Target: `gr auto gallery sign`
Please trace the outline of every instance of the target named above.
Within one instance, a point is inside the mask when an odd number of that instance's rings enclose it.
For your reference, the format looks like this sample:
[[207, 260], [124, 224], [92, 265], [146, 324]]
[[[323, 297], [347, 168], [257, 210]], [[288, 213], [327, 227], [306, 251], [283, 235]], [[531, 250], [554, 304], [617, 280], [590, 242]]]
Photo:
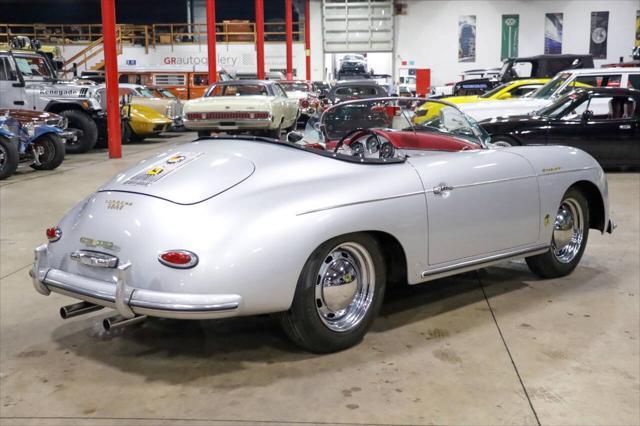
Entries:
[[[179, 71], [206, 71], [208, 66], [208, 58], [206, 46], [192, 45], [169, 46], [159, 45], [155, 48], [150, 48], [146, 54], [143, 47], [135, 46], [125, 46], [122, 53], [119, 57], [119, 70], [143, 70], [147, 69], [154, 70]], [[251, 44], [241, 44], [237, 43], [223, 47], [219, 45], [217, 55], [217, 67], [228, 71], [239, 72], [255, 72], [256, 66], [256, 59], [255, 46]], [[286, 67], [285, 49], [284, 44], [277, 43], [265, 46], [266, 64], [268, 68], [282, 68]], [[295, 43], [293, 51], [294, 68], [304, 69], [304, 45], [300, 43]]]

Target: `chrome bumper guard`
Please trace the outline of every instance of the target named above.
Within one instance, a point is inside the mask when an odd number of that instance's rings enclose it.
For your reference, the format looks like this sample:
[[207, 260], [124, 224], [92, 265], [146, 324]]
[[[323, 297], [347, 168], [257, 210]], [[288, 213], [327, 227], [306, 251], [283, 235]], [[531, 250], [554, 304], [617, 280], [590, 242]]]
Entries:
[[132, 264], [128, 262], [117, 267], [117, 278], [116, 283], [88, 278], [49, 267], [47, 245], [42, 245], [35, 249], [35, 261], [30, 273], [35, 288], [40, 294], [47, 295], [52, 291], [99, 305], [112, 308], [125, 318], [131, 318], [137, 315], [144, 315], [160, 317], [184, 319], [197, 319], [218, 318], [236, 315], [243, 299], [239, 295], [197, 294], [169, 293], [137, 288], [130, 286], [131, 279], [130, 275]]

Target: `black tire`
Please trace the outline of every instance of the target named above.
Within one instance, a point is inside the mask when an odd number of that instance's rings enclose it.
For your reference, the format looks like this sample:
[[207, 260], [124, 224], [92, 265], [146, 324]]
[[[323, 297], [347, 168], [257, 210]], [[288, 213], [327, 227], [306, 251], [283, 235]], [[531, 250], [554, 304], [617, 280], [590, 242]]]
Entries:
[[129, 130], [129, 141], [134, 142], [141, 142], [145, 140], [146, 138], [146, 136], [142, 136], [135, 133], [135, 132], [128, 124]]
[[198, 137], [207, 137], [211, 136], [211, 131], [209, 130], [198, 130], [197, 133]]
[[267, 137], [273, 138], [279, 140], [282, 132], [282, 126], [284, 118], [283, 118], [276, 129], [272, 129], [267, 131]]
[[0, 135], [0, 180], [5, 179], [14, 174], [18, 167], [19, 161], [19, 154], [17, 146], [8, 139]]
[[[280, 315], [280, 321], [285, 332], [295, 343], [309, 351], [317, 353], [326, 353], [340, 351], [355, 345], [361, 341], [379, 312], [384, 296], [386, 281], [386, 271], [380, 243], [370, 235], [359, 233], [345, 235], [329, 240], [318, 247], [311, 255], [305, 264], [299, 278], [291, 308]], [[365, 271], [375, 277], [374, 281], [361, 279], [365, 274], [359, 272], [354, 276], [348, 272], [339, 278], [341, 284], [325, 287], [320, 285], [322, 277], [336, 277], [330, 273], [337, 269], [329, 269], [335, 262], [331, 256], [344, 247], [355, 247], [367, 253], [369, 257], [357, 255], [350, 259], [368, 259], [367, 267], [362, 266], [358, 271]], [[334, 317], [325, 295], [325, 289], [335, 288], [341, 291], [352, 283], [356, 283], [354, 293], [342, 301], [349, 303], [341, 315]], [[365, 308], [359, 308], [359, 304], [354, 301], [359, 297], [366, 299]], [[341, 321], [351, 321], [340, 330], [336, 330]], [[346, 261], [348, 256], [344, 255], [339, 260]], [[323, 309], [329, 313], [321, 318]], [[332, 325], [327, 325], [332, 321], [337, 321]]]
[[31, 150], [39, 150], [39, 160], [40, 164], [31, 164], [30, 167], [36, 170], [54, 170], [63, 162], [65, 155], [65, 145], [59, 136], [50, 133], [41, 136], [32, 143]]
[[60, 115], [67, 118], [68, 122], [68, 128], [82, 130], [82, 135], [75, 141], [69, 141], [65, 147], [67, 153], [75, 154], [84, 153], [94, 148], [96, 144], [98, 136], [98, 128], [96, 123], [89, 115], [82, 111], [73, 109], [74, 110], [65, 110], [58, 113]]
[[[550, 219], [554, 224], [554, 232], [552, 235], [551, 246], [550, 250], [542, 254], [525, 258], [526, 262], [532, 272], [543, 278], [556, 278], [565, 276], [571, 273], [577, 266], [581, 259], [587, 244], [589, 231], [589, 207], [588, 202], [584, 195], [576, 188], [570, 188], [565, 194], [559, 207], [556, 218], [551, 217]], [[581, 232], [572, 232], [573, 235], [581, 235], [579, 247], [571, 246], [572, 249], [562, 250], [562, 247], [557, 247], [556, 238], [556, 228], [560, 233], [563, 226], [568, 224], [567, 220], [557, 220], [567, 215], [563, 213], [563, 208], [568, 208], [571, 213], [573, 219], [572, 224], [576, 222], [576, 215], [581, 223]], [[579, 208], [579, 215], [576, 212]]]
[[491, 144], [503, 147], [505, 147], [520, 146], [521, 144], [515, 139], [509, 136], [502, 135], [498, 135], [500, 136], [491, 137]]
[[131, 139], [131, 137], [132, 131], [128, 122], [122, 122], [121, 129], [121, 143], [123, 144], [128, 143]]

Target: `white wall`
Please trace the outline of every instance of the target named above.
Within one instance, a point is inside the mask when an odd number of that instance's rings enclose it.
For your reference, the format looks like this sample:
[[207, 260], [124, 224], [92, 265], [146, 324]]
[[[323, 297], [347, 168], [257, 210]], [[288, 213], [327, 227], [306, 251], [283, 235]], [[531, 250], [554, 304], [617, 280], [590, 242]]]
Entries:
[[[476, 68], [495, 67], [500, 63], [501, 43], [501, 14], [520, 14], [519, 56], [540, 54], [544, 52], [544, 25], [545, 13], [564, 12], [563, 39], [563, 53], [589, 53], [590, 15], [592, 11], [609, 11], [608, 59], [596, 61], [596, 66], [609, 62], [617, 62], [620, 56], [629, 57], [634, 42], [636, 10], [640, 9], [640, 0], [527, 0], [474, 1], [464, 0], [400, 0], [407, 5], [407, 14], [396, 16], [395, 26], [396, 30], [395, 50], [397, 70], [403, 60], [414, 60], [417, 68], [431, 68], [432, 85], [439, 85], [458, 80], [464, 70]], [[458, 19], [460, 15], [477, 15], [476, 63], [459, 63], [457, 56]]]

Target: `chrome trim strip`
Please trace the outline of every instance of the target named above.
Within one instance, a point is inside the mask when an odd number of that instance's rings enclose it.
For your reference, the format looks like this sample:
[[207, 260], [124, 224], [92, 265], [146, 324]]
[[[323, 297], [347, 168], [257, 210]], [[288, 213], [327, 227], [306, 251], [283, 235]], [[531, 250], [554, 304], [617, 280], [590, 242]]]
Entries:
[[505, 253], [494, 255], [480, 259], [467, 261], [456, 264], [422, 272], [421, 277], [430, 280], [457, 274], [484, 267], [514, 258], [521, 258], [524, 254], [531, 255], [542, 254], [549, 250], [549, 245], [523, 249]]
[[139, 301], [132, 301], [130, 306], [159, 311], [186, 312], [200, 312], [223, 311], [238, 309], [239, 305], [239, 302], [231, 302], [209, 305], [180, 305], [178, 308], [174, 305], [169, 305]]
[[562, 170], [554, 172], [547, 172], [549, 173], [541, 172], [537, 177], [546, 176], [573, 172], [584, 171], [585, 171], [597, 169], [597, 167], [593, 166], [586, 166], [586, 167], [570, 169], [566, 170]]
[[417, 191], [409, 193], [394, 196], [382, 197], [374, 199], [353, 202], [335, 205], [316, 209], [310, 210], [305, 212], [299, 213], [295, 216], [300, 216], [313, 213], [344, 207], [363, 204], [381, 201], [383, 201], [401, 198], [418, 195], [424, 194], [426, 191]]
[[[463, 188], [473, 187], [483, 185], [504, 182], [509, 181], [513, 181], [531, 178], [536, 178], [536, 175], [532, 175], [528, 176], [524, 176], [505, 178], [486, 181], [466, 184], [459, 185], [447, 187], [451, 189], [445, 189], [448, 190], [453, 190]], [[438, 187], [425, 190], [425, 193], [438, 193], [433, 190]]]

